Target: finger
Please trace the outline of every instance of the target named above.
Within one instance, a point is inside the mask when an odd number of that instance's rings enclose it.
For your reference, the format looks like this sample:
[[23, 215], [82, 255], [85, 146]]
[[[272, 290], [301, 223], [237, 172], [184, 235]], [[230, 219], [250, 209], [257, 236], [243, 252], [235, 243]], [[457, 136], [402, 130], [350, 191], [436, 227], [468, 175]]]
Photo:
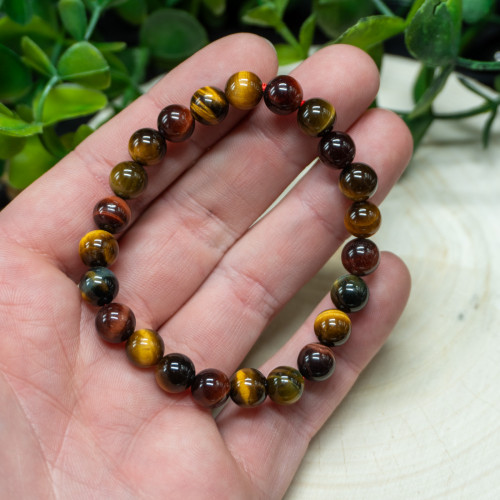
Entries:
[[[352, 333], [348, 342], [335, 350], [336, 366], [333, 376], [324, 382], [307, 382], [304, 394], [297, 404], [289, 406], [279, 406], [268, 401], [254, 410], [240, 409], [234, 405], [228, 406], [218, 420], [222, 435], [235, 459], [251, 478], [257, 491], [266, 492], [266, 498], [281, 498], [288, 487], [306, 451], [310, 441], [346, 395], [355, 382], [359, 374], [379, 350], [399, 318], [409, 296], [410, 278], [407, 268], [397, 257], [391, 254], [383, 253], [378, 271], [365, 279], [370, 287], [370, 299], [365, 309], [352, 315]], [[312, 328], [315, 316], [323, 310], [332, 307], [329, 298], [325, 298], [287, 344], [260, 369], [265, 373], [280, 365], [296, 366], [297, 354], [304, 345], [316, 340]]]
[[[23, 246], [44, 254], [61, 268], [67, 271], [74, 269], [79, 261], [75, 249], [80, 238], [88, 231], [93, 229], [92, 210], [97, 201], [111, 194], [108, 181], [111, 168], [118, 163], [130, 159], [128, 152], [128, 139], [135, 130], [145, 127], [155, 128], [158, 114], [164, 106], [175, 103], [189, 106], [190, 99], [195, 90], [204, 85], [215, 85], [223, 88], [228, 77], [235, 72], [244, 68], [268, 78], [275, 74], [277, 65], [275, 52], [271, 44], [261, 37], [249, 34], [238, 34], [221, 39], [211, 44], [171, 71], [149, 91], [104, 125], [13, 201], [0, 215], [0, 228], [6, 236]], [[130, 202], [134, 218], [168, 185], [218, 141], [243, 117], [244, 113], [231, 109], [225, 121], [217, 127], [197, 125], [189, 143], [169, 144], [167, 154], [162, 164], [147, 169], [149, 177], [149, 187], [141, 197]]]
[[[137, 308], [140, 317], [144, 313], [154, 327], [162, 323], [195, 292], [227, 250], [263, 212], [293, 179], [317, 154], [317, 139], [306, 136], [297, 126], [295, 117], [274, 116], [262, 105], [219, 143], [170, 189], [155, 202], [141, 218], [140, 224], [130, 230], [121, 241], [122, 255], [115, 268], [124, 292], [123, 299]], [[344, 127], [355, 121], [373, 99], [378, 87], [378, 74], [372, 60], [358, 49], [346, 46], [334, 46], [318, 52], [295, 70], [292, 75], [302, 84], [305, 96], [320, 96], [336, 104], [340, 118], [340, 126]], [[327, 78], [336, 84], [324, 86]]]
[[[319, 164], [312, 169], [278, 206], [250, 230], [228, 253], [197, 293], [161, 330], [169, 351], [188, 353], [200, 369], [215, 366], [230, 373], [236, 368], [272, 317], [324, 264], [347, 235], [343, 222], [343, 215], [350, 202], [342, 196], [336, 185], [338, 172]], [[349, 132], [358, 146], [358, 158], [371, 164], [379, 175], [379, 187], [374, 199], [377, 204], [381, 201], [400, 175], [410, 158], [412, 147], [411, 136], [401, 120], [390, 111], [372, 110], [362, 117]]]

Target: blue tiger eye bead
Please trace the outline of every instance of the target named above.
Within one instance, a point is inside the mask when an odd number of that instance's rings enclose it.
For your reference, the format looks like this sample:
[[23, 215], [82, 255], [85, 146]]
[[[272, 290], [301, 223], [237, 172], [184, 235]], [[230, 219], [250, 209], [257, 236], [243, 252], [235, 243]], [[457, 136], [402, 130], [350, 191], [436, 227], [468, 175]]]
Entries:
[[348, 274], [340, 277], [335, 280], [332, 286], [330, 295], [333, 302], [338, 309], [345, 312], [355, 312], [360, 310], [365, 307], [369, 297], [369, 290], [363, 279], [358, 276], [352, 274]]
[[83, 299], [92, 304], [92, 305], [101, 306], [112, 302], [118, 293], [119, 287], [118, 280], [112, 271], [105, 267], [95, 267], [88, 270], [82, 277], [79, 284], [79, 288]]

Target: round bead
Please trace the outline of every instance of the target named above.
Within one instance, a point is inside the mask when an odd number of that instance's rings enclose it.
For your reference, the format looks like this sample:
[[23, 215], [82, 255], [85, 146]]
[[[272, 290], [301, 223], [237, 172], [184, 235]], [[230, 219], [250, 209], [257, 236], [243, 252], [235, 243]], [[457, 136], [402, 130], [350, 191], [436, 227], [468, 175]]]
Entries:
[[103, 306], [97, 313], [95, 320], [96, 329], [101, 338], [106, 341], [112, 343], [120, 343], [125, 341], [131, 336], [135, 329], [136, 323], [135, 315], [128, 306], [118, 303], [113, 302]]
[[260, 405], [265, 400], [267, 384], [266, 378], [259, 370], [252, 368], [245, 368], [237, 371], [233, 374], [230, 380], [230, 397], [236, 404], [242, 407], [249, 408]]
[[297, 80], [290, 76], [286, 75], [277, 76], [266, 85], [264, 93], [264, 101], [268, 108], [273, 112], [279, 115], [285, 115], [290, 114], [298, 109], [302, 102], [303, 91]]
[[298, 124], [302, 131], [311, 136], [321, 136], [332, 129], [336, 119], [336, 112], [334, 107], [328, 102], [319, 98], [312, 98], [303, 103], [298, 110], [297, 115]]
[[83, 299], [94, 305], [102, 306], [113, 301], [117, 294], [119, 289], [118, 281], [114, 273], [105, 267], [95, 267], [88, 270], [82, 277], [79, 283], [79, 288]]
[[94, 221], [99, 228], [113, 234], [121, 232], [129, 224], [131, 217], [131, 212], [129, 207], [125, 201], [118, 197], [113, 196], [105, 198], [98, 202], [94, 208], [93, 215]]
[[342, 251], [341, 257], [343, 265], [349, 273], [359, 276], [367, 275], [375, 271], [379, 265], [380, 257], [379, 251], [377, 246], [372, 240], [361, 238], [356, 238], [346, 243]]
[[227, 81], [225, 89], [225, 94], [230, 104], [238, 109], [246, 110], [251, 109], [257, 106], [261, 99], [263, 94], [262, 83], [259, 77], [251, 72], [245, 71], [241, 71], [232, 75]]
[[299, 400], [304, 390], [304, 378], [300, 372], [292, 367], [284, 366], [279, 366], [271, 371], [267, 378], [268, 394], [270, 399], [276, 403], [284, 405], [292, 404]]
[[381, 223], [381, 215], [377, 206], [368, 201], [360, 201], [358, 202], [354, 202], [348, 209], [344, 218], [344, 223], [347, 230], [353, 235], [357, 237], [369, 237], [376, 233], [380, 227]]
[[369, 291], [367, 286], [363, 279], [357, 276], [350, 274], [337, 278], [334, 282], [331, 289], [331, 298], [336, 307], [342, 311], [347, 312], [355, 312], [361, 310], [366, 304], [369, 297]]
[[130, 161], [120, 163], [113, 168], [110, 174], [110, 187], [116, 195], [124, 199], [128, 199], [137, 197], [146, 189], [148, 181], [147, 173], [139, 163]]
[[147, 329], [141, 329], [134, 331], [127, 341], [126, 346], [126, 353], [130, 362], [136, 366], [141, 367], [150, 367], [156, 365], [162, 357], [164, 353], [164, 343], [162, 337], [155, 331]]
[[155, 373], [155, 377], [158, 384], [163, 390], [169, 393], [179, 393], [184, 391], [192, 385], [195, 377], [195, 368], [193, 362], [185, 355], [177, 353], [171, 353], [162, 357], [156, 366]]
[[306, 379], [316, 381], [322, 381], [327, 379], [333, 374], [335, 367], [335, 359], [333, 353], [330, 348], [324, 345], [315, 343], [311, 343], [303, 347], [298, 356], [297, 364], [300, 372]]
[[349, 135], [345, 133], [336, 131], [332, 131], [325, 134], [320, 141], [318, 148], [318, 152], [320, 160], [327, 165], [335, 168], [342, 169], [353, 161], [355, 154], [355, 146], [353, 141]]
[[159, 113], [158, 120], [158, 128], [164, 138], [172, 142], [181, 142], [188, 139], [193, 133], [195, 126], [195, 122], [189, 109], [181, 105], [174, 104], [166, 107]]
[[164, 138], [159, 131], [149, 128], [142, 128], [133, 133], [129, 140], [129, 153], [133, 160], [144, 165], [154, 165], [159, 163], [164, 158], [167, 146]]
[[190, 106], [191, 112], [196, 120], [205, 125], [215, 125], [223, 121], [227, 115], [229, 108], [229, 103], [223, 91], [215, 87], [206, 86], [197, 90], [192, 96]]
[[79, 254], [82, 261], [85, 265], [91, 267], [108, 266], [114, 263], [117, 258], [119, 250], [118, 243], [112, 234], [103, 230], [95, 230], [88, 233], [80, 240], [79, 247]]
[[314, 331], [319, 341], [323, 344], [330, 347], [336, 347], [342, 345], [348, 340], [351, 333], [351, 320], [344, 312], [337, 309], [330, 309], [322, 312], [317, 316], [314, 322]]
[[193, 399], [200, 405], [207, 408], [214, 409], [223, 405], [229, 397], [230, 385], [228, 378], [224, 373], [216, 369], [204, 369], [196, 375], [191, 388]]
[[339, 187], [342, 193], [347, 197], [355, 201], [364, 201], [371, 197], [375, 192], [377, 188], [377, 175], [371, 167], [363, 163], [353, 163], [344, 169], [341, 173], [339, 179]]

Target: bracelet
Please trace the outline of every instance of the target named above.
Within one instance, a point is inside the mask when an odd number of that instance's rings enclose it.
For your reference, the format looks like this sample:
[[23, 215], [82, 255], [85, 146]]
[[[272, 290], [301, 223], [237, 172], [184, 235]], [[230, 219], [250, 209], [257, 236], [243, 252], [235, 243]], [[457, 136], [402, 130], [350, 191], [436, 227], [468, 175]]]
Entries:
[[[97, 332], [103, 340], [112, 343], [124, 343], [128, 359], [137, 367], [154, 367], [157, 384], [168, 393], [178, 393], [190, 389], [193, 399], [202, 406], [212, 409], [222, 406], [230, 397], [238, 405], [246, 408], [259, 406], [268, 396], [275, 403], [286, 405], [297, 402], [304, 391], [305, 380], [320, 381], [329, 378], [335, 370], [335, 359], [332, 348], [345, 344], [351, 333], [351, 320], [346, 313], [360, 311], [366, 304], [370, 293], [362, 277], [375, 271], [379, 263], [379, 252], [375, 243], [367, 239], [379, 229], [381, 221], [379, 209], [368, 200], [377, 189], [377, 176], [371, 166], [354, 161], [355, 145], [349, 134], [333, 130], [336, 114], [335, 108], [323, 99], [315, 98], [304, 101], [301, 85], [292, 76], [278, 76], [265, 85], [252, 72], [242, 71], [230, 76], [224, 91], [214, 87], [202, 87], [193, 94], [189, 108], [176, 104], [165, 107], [158, 115], [158, 129], [143, 128], [133, 133], [129, 141], [129, 150], [132, 161], [119, 162], [110, 173], [110, 186], [115, 195], [100, 200], [94, 208], [93, 217], [98, 229], [88, 233], [80, 240], [79, 253], [84, 264], [90, 268], [81, 278], [79, 286], [83, 299], [95, 306], [102, 306], [97, 313], [95, 321]], [[320, 160], [326, 165], [340, 170], [339, 187], [342, 193], [353, 202], [344, 216], [345, 227], [356, 238], [346, 243], [342, 251], [342, 262], [348, 273], [336, 279], [331, 287], [331, 299], [337, 308], [322, 311], [314, 320], [314, 331], [319, 342], [307, 344], [298, 354], [297, 369], [289, 366], [280, 366], [272, 370], [267, 377], [255, 368], [238, 369], [230, 378], [220, 370], [209, 368], [196, 373], [193, 362], [184, 354], [176, 353], [164, 354], [164, 342], [157, 332], [147, 329], [135, 330], [136, 320], [129, 306], [113, 302], [119, 288], [117, 277], [108, 268], [118, 257], [118, 243], [113, 235], [122, 232], [130, 222], [131, 212], [125, 200], [139, 196], [147, 187], [148, 177], [144, 167], [158, 164], [166, 155], [167, 143], [187, 140], [193, 133], [196, 121], [205, 125], [216, 125], [226, 118], [230, 105], [242, 110], [249, 110], [257, 106], [262, 97], [269, 110], [279, 115], [286, 115], [296, 112], [299, 127], [308, 135], [320, 138], [318, 152]]]

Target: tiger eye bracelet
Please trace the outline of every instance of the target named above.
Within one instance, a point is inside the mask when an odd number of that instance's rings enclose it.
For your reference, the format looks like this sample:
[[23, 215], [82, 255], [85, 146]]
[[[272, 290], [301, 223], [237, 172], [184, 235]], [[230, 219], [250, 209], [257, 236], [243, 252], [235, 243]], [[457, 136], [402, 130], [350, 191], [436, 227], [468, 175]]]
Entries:
[[[258, 406], [268, 397], [275, 403], [287, 405], [299, 400], [304, 390], [305, 380], [320, 381], [330, 378], [335, 368], [335, 357], [332, 349], [345, 343], [351, 334], [351, 321], [347, 313], [359, 311], [366, 305], [369, 295], [368, 287], [362, 277], [375, 271], [379, 263], [379, 250], [369, 238], [380, 228], [381, 218], [378, 208], [368, 200], [377, 190], [377, 175], [370, 166], [354, 161], [355, 145], [349, 134], [332, 130], [336, 119], [335, 107], [321, 98], [304, 99], [301, 85], [292, 76], [277, 76], [265, 85], [253, 72], [241, 71], [230, 77], [224, 90], [209, 86], [198, 89], [191, 98], [190, 108], [176, 104], [165, 107], [159, 114], [157, 122], [158, 129], [142, 128], [133, 133], [129, 141], [130, 160], [119, 163], [112, 169], [109, 182], [114, 195], [102, 199], [95, 205], [93, 217], [98, 229], [90, 232], [81, 239], [79, 249], [81, 259], [89, 269], [80, 280], [79, 286], [83, 299], [95, 306], [100, 306], [95, 321], [97, 332], [104, 341], [112, 343], [125, 343], [126, 354], [131, 363], [142, 368], [153, 367], [157, 384], [169, 394], [190, 390], [193, 398], [201, 406], [212, 409], [220, 407], [230, 398], [239, 406], [248, 408]], [[355, 238], [346, 243], [342, 251], [342, 263], [348, 273], [336, 279], [331, 287], [331, 298], [336, 308], [323, 311], [315, 319], [313, 327], [317, 340], [304, 346], [298, 355], [297, 367], [279, 366], [265, 376], [256, 368], [241, 368], [229, 377], [218, 369], [209, 368], [196, 372], [194, 364], [184, 353], [165, 354], [163, 338], [156, 332], [148, 329], [136, 329], [135, 315], [127, 305], [113, 302], [119, 290], [118, 279], [108, 267], [118, 258], [118, 243], [113, 235], [125, 230], [131, 219], [131, 211], [125, 200], [138, 197], [147, 187], [148, 177], [145, 167], [159, 164], [165, 156], [168, 142], [186, 141], [193, 133], [196, 121], [207, 126], [219, 124], [227, 116], [230, 105], [241, 110], [252, 110], [263, 99], [269, 111], [279, 115], [297, 114], [298, 127], [308, 136], [319, 137], [318, 158], [327, 166], [340, 170], [339, 189], [352, 203], [345, 213], [344, 222], [346, 228]]]

